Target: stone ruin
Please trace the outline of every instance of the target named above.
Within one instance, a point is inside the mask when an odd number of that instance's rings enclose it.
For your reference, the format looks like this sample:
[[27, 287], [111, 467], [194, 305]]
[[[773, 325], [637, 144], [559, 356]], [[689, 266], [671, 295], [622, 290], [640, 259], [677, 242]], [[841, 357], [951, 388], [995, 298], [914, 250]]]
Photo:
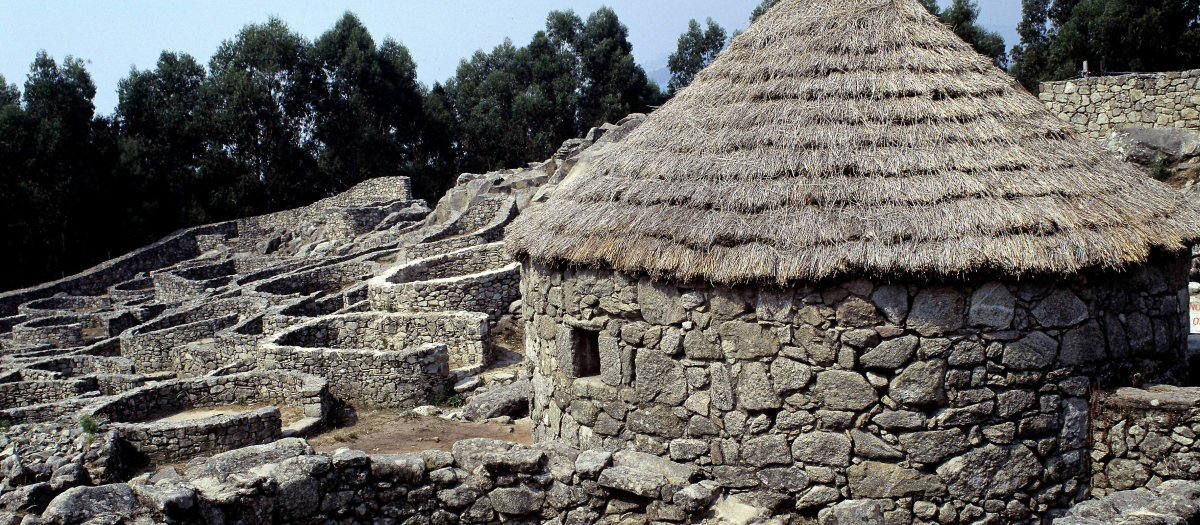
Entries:
[[[376, 178], [304, 208], [179, 231], [152, 245], [60, 281], [0, 296], [0, 525], [153, 523], [443, 525], [486, 523], [593, 525], [803, 523], [815, 519], [823, 525], [1182, 524], [1200, 519], [1200, 389], [1177, 386], [1189, 382], [1188, 292], [1200, 293], [1197, 266], [1185, 252], [1163, 250], [1122, 272], [1095, 266], [1063, 275], [962, 274], [958, 279], [841, 275], [816, 283], [770, 286], [659, 278], [604, 265], [552, 264], [512, 256], [504, 241], [507, 225], [565, 191], [575, 190], [598, 158], [617, 150], [646, 117], [637, 114], [565, 143], [552, 159], [518, 170], [464, 175], [435, 208], [412, 198], [406, 178]], [[318, 454], [304, 438], [331, 426], [348, 407], [422, 408], [453, 391], [472, 396], [477, 374], [495, 364], [497, 332], [515, 326], [524, 333], [525, 368], [514, 383], [473, 396], [460, 414], [471, 421], [528, 410], [533, 428], [533, 446], [479, 438], [458, 441], [448, 453], [374, 454], [345, 449]], [[259, 407], [182, 421], [170, 415], [231, 405]], [[135, 475], [144, 463], [188, 465]]]
[[[447, 452], [417, 463], [348, 452], [331, 457], [314, 454], [300, 438], [329, 427], [349, 406], [415, 409], [457, 391], [471, 396], [475, 375], [493, 365], [495, 329], [519, 325], [520, 266], [503, 251], [503, 229], [523, 209], [544, 201], [581, 160], [624, 136], [645, 118], [635, 115], [565, 143], [552, 159], [517, 170], [462, 176], [435, 209], [412, 197], [407, 178], [375, 178], [304, 208], [182, 230], [148, 246], [59, 281], [0, 295], [0, 522], [80, 523], [92, 520], [226, 522], [287, 520], [311, 514], [333, 519], [361, 512], [362, 496], [339, 493], [300, 504], [295, 514], [273, 511], [275, 497], [292, 498], [273, 481], [254, 489], [224, 485], [230, 472], [201, 460], [212, 455], [277, 459], [285, 471], [307, 476], [303, 491], [371, 486], [372, 516], [430, 516], [437, 505], [442, 516], [486, 490], [496, 500], [495, 513], [523, 514], [554, 481], [544, 469], [546, 453], [511, 444], [484, 444], [489, 457], [519, 447], [510, 472], [474, 488], [460, 485], [452, 502], [443, 508], [427, 484], [435, 480], [441, 486], [468, 475], [448, 467], [483, 463], [483, 458], [454, 460]], [[185, 485], [159, 490], [146, 483], [124, 484], [140, 465], [186, 462], [195, 459], [215, 470], [201, 476], [188, 468]], [[463, 412], [473, 420], [526, 409], [528, 380], [516, 381], [512, 395], [495, 388]], [[189, 419], [173, 419], [171, 415], [234, 405], [260, 407]], [[572, 487], [571, 501], [595, 499], [559, 468], [556, 472]], [[593, 486], [611, 454], [585, 478]], [[636, 460], [621, 455], [614, 465], [627, 467]], [[505, 492], [526, 500], [505, 506]], [[696, 486], [701, 501], [715, 490]], [[475, 504], [471, 514], [483, 519], [483, 504]], [[693, 476], [672, 475], [677, 486]], [[209, 495], [224, 502], [208, 509]], [[517, 474], [526, 489], [511, 488]], [[274, 451], [256, 455], [254, 445]]]

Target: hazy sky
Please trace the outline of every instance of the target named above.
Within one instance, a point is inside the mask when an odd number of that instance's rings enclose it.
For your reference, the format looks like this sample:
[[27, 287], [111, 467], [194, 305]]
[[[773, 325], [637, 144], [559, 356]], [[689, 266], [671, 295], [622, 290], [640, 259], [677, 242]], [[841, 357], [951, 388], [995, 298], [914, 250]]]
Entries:
[[[222, 41], [233, 36], [244, 24], [264, 21], [273, 14], [283, 19], [291, 28], [313, 40], [328, 28], [348, 9], [358, 15], [378, 43], [389, 35], [406, 45], [417, 61], [419, 80], [428, 85], [452, 76], [459, 61], [479, 49], [489, 50], [509, 36], [516, 45], [526, 45], [536, 31], [543, 28], [546, 15], [554, 9], [573, 9], [583, 17], [605, 4], [613, 8], [629, 30], [636, 60], [651, 73], [664, 67], [689, 19], [711, 17], [729, 31], [746, 27], [750, 12], [761, 0], [415, 0], [343, 0], [339, 2], [304, 0], [177, 1], [167, 0], [44, 0], [32, 1], [0, 0], [0, 73], [10, 83], [23, 84], [36, 51], [44, 49], [58, 60], [67, 54], [85, 59], [97, 87], [96, 110], [109, 114], [116, 105], [116, 82], [127, 75], [131, 67], [152, 68], [163, 49], [189, 53], [205, 64]], [[1019, 0], [978, 0], [982, 9], [981, 22], [989, 29], [1001, 32], [1009, 46], [1017, 42], [1015, 28], [1021, 17]]]

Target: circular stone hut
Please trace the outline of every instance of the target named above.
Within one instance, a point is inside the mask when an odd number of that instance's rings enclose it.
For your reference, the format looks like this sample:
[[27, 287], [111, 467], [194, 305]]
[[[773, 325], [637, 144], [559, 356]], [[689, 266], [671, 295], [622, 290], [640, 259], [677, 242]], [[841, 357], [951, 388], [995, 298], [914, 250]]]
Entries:
[[755, 491], [782, 510], [814, 508], [845, 498], [890, 499], [888, 523], [977, 521], [1036, 522], [1087, 494], [1087, 428], [1090, 391], [1136, 380], [1178, 383], [1184, 370], [1188, 246], [1200, 238], [1196, 212], [1175, 192], [1080, 137], [1018, 84], [942, 25], [915, 0], [782, 0], [741, 35], [684, 90], [562, 185], [548, 204], [526, 211], [507, 231], [508, 250], [521, 261], [527, 346], [533, 366], [534, 439], [584, 448], [636, 450], [694, 464], [731, 491]]

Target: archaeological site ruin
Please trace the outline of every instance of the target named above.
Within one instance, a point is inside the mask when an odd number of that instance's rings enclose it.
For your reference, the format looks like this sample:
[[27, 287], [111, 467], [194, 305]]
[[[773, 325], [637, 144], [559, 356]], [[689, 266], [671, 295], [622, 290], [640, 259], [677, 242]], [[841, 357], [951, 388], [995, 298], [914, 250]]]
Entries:
[[[1138, 126], [1200, 131], [1190, 100], [1200, 100], [1196, 72], [1045, 86], [1040, 100], [949, 31], [916, 0], [781, 1], [741, 34], [691, 84], [650, 115], [635, 114], [564, 143], [553, 158], [515, 170], [463, 175], [437, 205], [413, 199], [408, 178], [376, 178], [303, 208], [190, 228], [76, 275], [0, 295], [0, 525], [233, 524], [445, 525], [499, 523], [562, 525], [779, 524], [1182, 524], [1200, 521], [1200, 348], [1189, 309], [1200, 293], [1193, 248], [1200, 242], [1200, 210], [1187, 195], [1154, 179], [1097, 140]], [[399, 454], [366, 447], [354, 427], [373, 414], [392, 414], [411, 424], [495, 425], [513, 434], [511, 439], [420, 436]]]

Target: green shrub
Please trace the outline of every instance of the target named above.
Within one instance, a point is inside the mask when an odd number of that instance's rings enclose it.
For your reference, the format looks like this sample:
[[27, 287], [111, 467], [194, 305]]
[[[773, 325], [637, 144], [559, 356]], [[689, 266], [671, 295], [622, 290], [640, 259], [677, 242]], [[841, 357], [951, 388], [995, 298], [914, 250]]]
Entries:
[[99, 431], [99, 422], [94, 418], [90, 416], [85, 416], [80, 419], [80, 427], [86, 434], [93, 435]]
[[1160, 153], [1151, 164], [1148, 169], [1149, 176], [1156, 180], [1164, 181], [1171, 177], [1174, 171], [1167, 167], [1166, 157]]

